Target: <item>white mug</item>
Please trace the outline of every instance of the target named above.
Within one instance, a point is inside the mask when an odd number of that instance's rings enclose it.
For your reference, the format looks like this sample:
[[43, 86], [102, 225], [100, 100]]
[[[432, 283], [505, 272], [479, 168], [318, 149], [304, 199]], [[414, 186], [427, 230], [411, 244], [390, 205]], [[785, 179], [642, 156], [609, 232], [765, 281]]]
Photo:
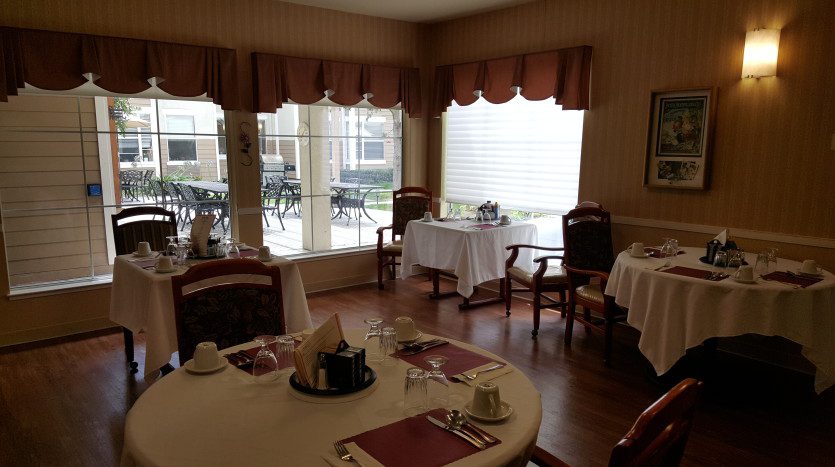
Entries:
[[172, 257], [168, 256], [160, 256], [156, 263], [155, 268], [158, 270], [164, 270], [164, 271], [173, 269]]
[[208, 370], [217, 367], [219, 359], [217, 345], [213, 342], [201, 342], [196, 346], [193, 358], [194, 360], [194, 368], [197, 370]]
[[815, 275], [820, 274], [820, 269], [817, 265], [815, 260], [808, 259], [803, 261], [800, 271], [805, 274]]
[[630, 254], [633, 256], [644, 256], [645, 254], [644, 248], [644, 244], [640, 242], [636, 242], [631, 245], [630, 250]]
[[502, 215], [500, 219], [500, 224], [504, 225], [508, 225], [512, 222], [509, 216], [507, 215]]
[[398, 341], [407, 341], [412, 340], [416, 337], [417, 333], [416, 327], [413, 318], [402, 316], [395, 319], [394, 328], [395, 328]]
[[735, 279], [742, 281], [749, 282], [753, 281], [753, 267], [750, 265], [744, 265], [739, 267], [739, 268], [734, 275]]
[[483, 382], [476, 385], [471, 406], [471, 410], [475, 415], [485, 417], [496, 417], [500, 416], [502, 411], [501, 400], [499, 392], [499, 388], [495, 383], [489, 382]]
[[428, 211], [424, 213], [424, 215], [423, 220], [427, 222], [431, 221], [433, 220], [432, 213], [429, 211]]
[[271, 255], [270, 248], [269, 246], [260, 246], [258, 250], [258, 259], [261, 260], [266, 261], [271, 259]]
[[143, 241], [138, 243], [137, 248], [137, 254], [141, 256], [148, 256], [151, 252], [150, 244], [146, 241]]

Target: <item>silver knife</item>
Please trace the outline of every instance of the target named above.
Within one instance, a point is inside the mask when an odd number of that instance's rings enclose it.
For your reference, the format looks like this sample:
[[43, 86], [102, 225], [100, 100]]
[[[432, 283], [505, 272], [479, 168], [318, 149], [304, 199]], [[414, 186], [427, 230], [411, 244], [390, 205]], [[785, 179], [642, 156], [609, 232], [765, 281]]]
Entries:
[[479, 449], [482, 450], [486, 447], [484, 443], [464, 432], [459, 430], [454, 430], [442, 422], [438, 420], [431, 416], [426, 416], [427, 420], [433, 424], [445, 430], [457, 435], [472, 444]]
[[413, 355], [424, 351], [437, 346], [448, 344], [448, 341], [436, 341], [438, 342], [433, 342], [423, 346], [415, 350], [408, 350], [404, 352], [401, 352], [401, 355]]

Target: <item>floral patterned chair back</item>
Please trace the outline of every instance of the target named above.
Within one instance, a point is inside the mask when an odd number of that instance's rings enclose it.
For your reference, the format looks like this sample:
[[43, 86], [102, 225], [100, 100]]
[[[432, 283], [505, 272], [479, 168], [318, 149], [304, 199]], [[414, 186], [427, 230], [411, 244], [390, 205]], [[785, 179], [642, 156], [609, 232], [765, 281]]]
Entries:
[[564, 258], [564, 264], [580, 269], [610, 272], [615, 260], [612, 241], [610, 213], [601, 208], [593, 207], [575, 208], [563, 216]]
[[431, 210], [431, 192], [420, 187], [405, 187], [394, 192], [393, 206], [392, 233], [395, 236], [402, 236], [405, 232], [406, 226], [409, 221], [423, 218], [424, 213]]
[[[231, 259], [204, 263], [193, 266], [183, 275], [172, 277], [179, 356], [181, 366], [192, 357], [196, 345], [205, 341], [214, 342], [221, 349], [247, 342], [262, 334], [275, 335], [284, 334], [286, 330], [283, 309], [283, 300], [279, 267], [271, 267], [250, 259]], [[270, 284], [248, 282], [230, 282], [231, 275], [248, 275], [265, 277]]]

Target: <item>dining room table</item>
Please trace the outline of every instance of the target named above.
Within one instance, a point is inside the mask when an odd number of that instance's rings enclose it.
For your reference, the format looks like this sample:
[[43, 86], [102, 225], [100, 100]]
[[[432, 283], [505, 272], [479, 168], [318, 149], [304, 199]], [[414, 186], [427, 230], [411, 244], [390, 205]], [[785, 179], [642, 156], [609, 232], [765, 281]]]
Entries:
[[[145, 377], [154, 374], [169, 363], [173, 353], [178, 350], [171, 276], [183, 274], [192, 264], [218, 259], [190, 259], [176, 267], [173, 272], [161, 273], [154, 270], [154, 265], [161, 252], [153, 252], [149, 258], [143, 258], [130, 254], [117, 256], [114, 262], [109, 319], [134, 333], [144, 333], [146, 342], [144, 368]], [[279, 268], [281, 272], [282, 294], [287, 332], [297, 332], [312, 327], [304, 286], [296, 263], [283, 257], [274, 256], [272, 260], [264, 264]], [[242, 246], [241, 257], [251, 257], [254, 262], [259, 250]], [[242, 279], [258, 282], [267, 280], [258, 276], [247, 276]]]
[[[504, 226], [497, 222], [487, 222], [470, 220], [434, 219], [429, 222], [422, 220], [409, 220], [403, 238], [400, 274], [402, 280], [418, 273], [418, 266], [431, 269], [433, 278], [433, 298], [440, 298], [449, 295], [438, 292], [438, 271], [450, 271], [457, 279], [456, 294], [464, 298], [458, 308], [463, 309], [504, 301], [504, 288], [499, 286], [499, 296], [476, 300], [470, 299], [478, 285], [495, 279], [504, 280], [505, 272], [505, 263], [510, 254], [506, 247], [512, 244], [537, 245], [537, 228], [533, 223], [515, 222]], [[530, 271], [534, 270], [533, 249], [521, 249], [515, 265]]]
[[658, 249], [648, 249], [644, 255], [633, 256], [628, 250], [618, 255], [606, 285], [605, 294], [613, 297], [617, 305], [628, 309], [627, 323], [641, 332], [638, 347], [659, 375], [666, 373], [689, 349], [700, 345], [709, 338], [737, 336], [750, 333], [768, 336], [781, 336], [802, 345], [802, 353], [816, 368], [814, 385], [818, 394], [835, 383], [835, 275], [825, 270], [818, 276], [804, 276], [801, 272], [801, 262], [779, 257], [768, 273], [756, 276], [751, 280], [736, 280], [733, 268], [718, 268], [704, 262], [705, 248], [683, 247], [678, 255], [667, 259], [654, 257]]
[[[524, 373], [500, 357], [472, 344], [444, 338], [449, 343], [411, 356], [392, 357], [387, 361], [366, 363], [376, 374], [373, 384], [357, 392], [341, 395], [311, 395], [294, 388], [290, 383], [293, 367], [283, 369], [277, 380], [258, 383], [248, 368], [229, 364], [210, 374], [192, 374], [185, 368], [177, 369], [147, 389], [133, 405], [126, 417], [121, 466], [164, 466], [291, 465], [306, 466], [397, 465], [401, 466], [432, 465], [474, 466], [525, 465], [535, 445], [542, 416], [541, 395]], [[407, 370], [415, 365], [412, 359], [443, 352], [450, 357], [445, 367], [476, 365], [473, 356], [506, 364], [498, 371], [480, 373], [472, 383], [449, 382], [450, 409], [465, 410], [473, 396], [475, 384], [487, 380], [499, 387], [502, 402], [511, 408], [500, 421], [485, 422], [469, 418], [469, 422], [485, 430], [499, 440], [481, 451], [453, 433], [435, 426], [426, 419], [427, 414], [443, 418], [444, 410], [405, 415], [404, 410], [404, 382]], [[345, 329], [345, 339], [354, 348], [376, 343], [365, 339], [365, 329]], [[334, 443], [342, 440], [360, 463], [341, 460], [336, 454]], [[253, 355], [258, 346], [251, 342], [219, 351], [223, 356], [246, 349]], [[437, 337], [424, 334], [423, 341]]]

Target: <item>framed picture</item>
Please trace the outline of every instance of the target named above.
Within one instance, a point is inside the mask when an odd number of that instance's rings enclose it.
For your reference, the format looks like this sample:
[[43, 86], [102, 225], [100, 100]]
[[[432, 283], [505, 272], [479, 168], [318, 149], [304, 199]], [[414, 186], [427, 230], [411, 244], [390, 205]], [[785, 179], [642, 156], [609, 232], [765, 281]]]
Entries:
[[653, 91], [651, 96], [650, 115], [644, 178], [644, 186], [670, 188], [702, 190], [708, 188], [711, 149], [716, 96], [716, 88], [700, 88], [684, 90]]

